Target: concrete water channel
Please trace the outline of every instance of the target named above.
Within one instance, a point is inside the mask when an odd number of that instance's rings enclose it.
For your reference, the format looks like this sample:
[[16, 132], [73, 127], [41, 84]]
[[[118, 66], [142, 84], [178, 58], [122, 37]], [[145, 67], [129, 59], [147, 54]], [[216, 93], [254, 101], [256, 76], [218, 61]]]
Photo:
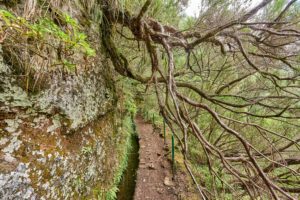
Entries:
[[135, 126], [135, 124], [133, 124], [135, 133], [131, 136], [131, 146], [130, 150], [128, 154], [128, 162], [127, 167], [124, 173], [121, 181], [119, 186], [119, 190], [117, 194], [117, 200], [133, 200], [136, 184], [137, 171], [139, 164], [139, 143], [137, 134]]

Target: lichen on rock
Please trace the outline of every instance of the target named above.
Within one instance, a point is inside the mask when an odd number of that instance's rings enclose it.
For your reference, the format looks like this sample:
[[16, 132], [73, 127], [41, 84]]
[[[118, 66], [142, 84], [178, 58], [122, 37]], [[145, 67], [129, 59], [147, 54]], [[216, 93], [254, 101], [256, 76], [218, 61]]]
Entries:
[[31, 200], [37, 199], [37, 194], [34, 193], [34, 190], [31, 185], [31, 181], [29, 175], [30, 171], [29, 167], [28, 169], [29, 164], [21, 163], [19, 163], [15, 170], [7, 174], [0, 174], [0, 195], [1, 199], [33, 199]]
[[[12, 102], [20, 100], [15, 98], [11, 98], [9, 104], [6, 99], [1, 99], [0, 102], [1, 111], [6, 115], [8, 111], [14, 111], [10, 117], [3, 120], [1, 124], [1, 130], [4, 134], [0, 138], [0, 145], [1, 149], [0, 154], [0, 199], [13, 199], [17, 198], [32, 199], [70, 199], [95, 196], [94, 191], [101, 188], [101, 184], [106, 185], [106, 181], [111, 179], [112, 174], [110, 165], [106, 162], [114, 163], [114, 155], [106, 153], [106, 151], [112, 152], [117, 144], [110, 141], [111, 137], [116, 130], [115, 125], [115, 119], [111, 99], [105, 97], [106, 88], [96, 78], [85, 86], [89, 87], [93, 85], [92, 89], [83, 88], [83, 79], [74, 77], [65, 85], [69, 90], [63, 90], [56, 93], [54, 87], [46, 90], [39, 94], [26, 97], [33, 105], [17, 106]], [[41, 98], [46, 98], [46, 93], [50, 100], [45, 108], [40, 108]], [[60, 108], [54, 114], [51, 110], [47, 112], [47, 106]], [[16, 83], [12, 83], [15, 87], [19, 87], [20, 91], [25, 92]], [[71, 125], [63, 124], [69, 120], [73, 120]], [[69, 98], [69, 99], [60, 100], [57, 96]], [[72, 134], [66, 134], [69, 130], [73, 130]], [[95, 91], [95, 87], [99, 87], [99, 91]], [[88, 151], [82, 151], [88, 146]], [[72, 92], [73, 88], [76, 93]], [[88, 112], [92, 112], [90, 116]]]
[[104, 80], [102, 76], [98, 73], [93, 71], [89, 73], [76, 76], [70, 76], [66, 77], [54, 76], [51, 81], [50, 88], [42, 92], [40, 96], [37, 99], [37, 106], [42, 110], [49, 112], [57, 111], [63, 113], [67, 118], [71, 120], [71, 128], [76, 129], [83, 126], [87, 123], [91, 121], [101, 115], [103, 115], [109, 110], [112, 105], [112, 98], [108, 95], [113, 92], [106, 88]]
[[[15, 72], [15, 66], [3, 59], [1, 49], [0, 54], [0, 199], [70, 199], [97, 198], [98, 192], [110, 187], [117, 164], [117, 154], [115, 150], [122, 135], [116, 133], [118, 128], [113, 79], [108, 63], [99, 55], [86, 69], [78, 72], [63, 73], [59, 70], [49, 72], [43, 81], [47, 83], [32, 93], [28, 86], [24, 87], [24, 78]], [[16, 13], [21, 12], [24, 2], [17, 5]], [[80, 15], [80, 11], [73, 7], [76, 11], [76, 15]], [[98, 30], [97, 26], [93, 24], [93, 29]], [[77, 57], [78, 61], [84, 58]], [[91, 30], [86, 30], [91, 34]], [[97, 38], [96, 34], [92, 37]]]

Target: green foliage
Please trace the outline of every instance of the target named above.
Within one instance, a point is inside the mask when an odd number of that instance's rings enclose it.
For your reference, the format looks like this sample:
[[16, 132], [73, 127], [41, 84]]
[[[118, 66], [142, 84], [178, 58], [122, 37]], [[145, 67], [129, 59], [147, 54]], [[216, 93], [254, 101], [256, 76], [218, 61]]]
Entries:
[[110, 190], [106, 191], [97, 191], [97, 199], [100, 200], [115, 200], [117, 198], [117, 194], [118, 190], [117, 186], [113, 186]]
[[[268, 7], [269, 7], [264, 13], [267, 18], [275, 19], [273, 18], [275, 18], [282, 12], [289, 1], [285, 0], [275, 0], [277, 1], [273, 1]], [[292, 20], [290, 19], [295, 19], [299, 18], [300, 12], [300, 6], [299, 2], [297, 2], [293, 4], [289, 10], [289, 15], [285, 14], [281, 20], [281, 21]]]
[[73, 183], [75, 189], [79, 194], [81, 192], [80, 189], [81, 188], [83, 187], [83, 180], [82, 182], [81, 178], [76, 178], [78, 179], [75, 179]]
[[275, 2], [271, 5], [271, 9], [268, 11], [271, 13], [274, 15], [274, 14], [277, 15], [278, 15], [278, 14], [283, 8], [286, 2], [286, 0], [276, 0], [278, 1], [273, 1]]
[[143, 118], [157, 126], [162, 126], [163, 124], [163, 117], [159, 114], [158, 109], [155, 109], [155, 107], [150, 108], [150, 106], [148, 107], [149, 106], [145, 106], [141, 109], [143, 109]]
[[[168, 23], [173, 25], [177, 24], [180, 18], [180, 16], [178, 12], [179, 8], [179, 4], [175, 2], [177, 1], [171, 0], [155, 0], [154, 2], [153, 0], [151, 6], [147, 12], [149, 16], [155, 18], [159, 20], [162, 20]], [[120, 10], [128, 10], [133, 13], [138, 14], [139, 11], [146, 1], [147, 0], [118, 0], [118, 5], [119, 3]], [[169, 10], [166, 13], [165, 10]]]
[[[72, 17], [67, 14], [60, 14], [59, 19], [64, 25], [64, 27], [61, 27], [54, 23], [52, 19], [46, 17], [40, 18], [35, 22], [29, 21], [22, 17], [16, 16], [10, 12], [6, 10], [0, 10], [0, 19], [4, 22], [1, 29], [0, 34], [2, 34], [5, 32], [9, 32], [13, 35], [12, 40], [19, 40], [14, 42], [20, 43], [25, 42], [29, 39], [33, 40], [33, 43], [39, 44], [43, 46], [47, 45], [48, 46], [55, 49], [61, 48], [61, 52], [64, 53], [64, 58], [55, 65], [62, 65], [66, 67], [71, 71], [75, 70], [76, 65], [66, 58], [75, 53], [79, 53], [83, 54], [88, 57], [92, 57], [95, 56], [95, 50], [92, 48], [87, 40], [87, 37], [85, 33], [81, 32], [78, 24]], [[40, 47], [35, 50], [40, 52]]]
[[136, 108], [135, 102], [131, 93], [127, 93], [125, 98], [126, 98], [125, 102], [125, 106], [126, 110], [134, 116], [135, 115], [137, 111], [137, 106]]
[[122, 93], [122, 95], [124, 99], [124, 106], [126, 111], [130, 113], [131, 116], [135, 116], [137, 112], [137, 108], [135, 98], [136, 97], [134, 91], [131, 89], [134, 87], [136, 87], [137, 82], [127, 78], [122, 80], [121, 79], [120, 85], [120, 89]]
[[93, 152], [93, 148], [90, 146], [87, 146], [83, 147], [81, 151], [82, 151], [83, 154], [87, 155], [92, 153]]
[[132, 116], [126, 115], [122, 123], [122, 129], [120, 134], [123, 136], [124, 140], [121, 141], [123, 142], [119, 144], [117, 150], [119, 157], [118, 155], [118, 160], [119, 164], [117, 166], [114, 173], [114, 177], [111, 184], [110, 188], [106, 190], [102, 190], [98, 191], [98, 195], [97, 196], [99, 200], [104, 200], [102, 199], [109, 200], [115, 200], [117, 197], [118, 187], [120, 182], [121, 182], [123, 174], [127, 166], [128, 162], [128, 154], [130, 151], [132, 147], [131, 142], [131, 138], [135, 133], [136, 135], [131, 117]]

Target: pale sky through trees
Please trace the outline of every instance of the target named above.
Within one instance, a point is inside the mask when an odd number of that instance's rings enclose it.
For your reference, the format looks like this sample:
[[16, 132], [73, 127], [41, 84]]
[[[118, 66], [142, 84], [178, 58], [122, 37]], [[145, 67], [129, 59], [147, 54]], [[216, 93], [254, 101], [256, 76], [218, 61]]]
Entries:
[[[201, 0], [189, 0], [189, 4], [187, 8], [185, 9], [185, 13], [189, 16], [197, 16], [201, 5]], [[252, 6], [253, 6], [262, 1], [263, 0], [252, 0]]]

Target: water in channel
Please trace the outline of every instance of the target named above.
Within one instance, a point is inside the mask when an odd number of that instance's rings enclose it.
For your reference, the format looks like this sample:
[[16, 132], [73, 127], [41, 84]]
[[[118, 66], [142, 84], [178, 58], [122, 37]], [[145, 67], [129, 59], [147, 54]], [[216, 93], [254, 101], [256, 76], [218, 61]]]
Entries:
[[132, 147], [128, 155], [128, 164], [121, 181], [119, 186], [119, 190], [117, 194], [117, 200], [133, 200], [136, 183], [137, 169], [138, 169], [139, 161], [139, 147], [138, 136], [134, 133], [131, 137], [131, 145]]

